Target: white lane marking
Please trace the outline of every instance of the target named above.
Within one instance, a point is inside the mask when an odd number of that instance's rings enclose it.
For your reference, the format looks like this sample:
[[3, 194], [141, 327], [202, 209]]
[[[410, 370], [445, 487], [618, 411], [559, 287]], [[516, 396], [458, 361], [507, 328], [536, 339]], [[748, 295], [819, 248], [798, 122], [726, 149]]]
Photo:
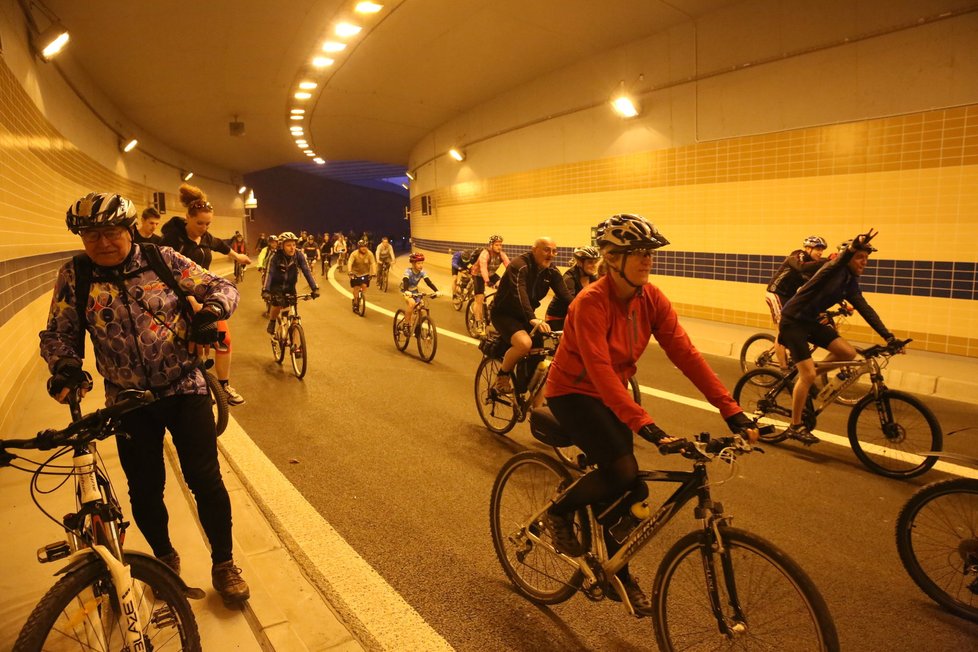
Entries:
[[318, 572], [317, 585], [326, 594], [330, 604], [358, 635], [371, 639], [375, 644], [366, 647], [384, 650], [454, 650], [342, 537], [305, 499], [293, 485], [265, 455], [231, 416], [228, 427], [218, 441], [242, 482], [246, 484], [279, 534], [285, 534], [310, 561]]
[[[716, 411], [714, 407], [705, 401], [684, 396], [645, 386], [640, 386], [640, 391], [645, 394], [705, 411]], [[868, 443], [862, 446], [867, 453], [882, 455], [916, 464], [921, 461], [923, 457]], [[939, 460], [933, 469], [964, 477], [978, 479], [978, 469]], [[824, 442], [851, 449], [851, 444], [847, 436], [842, 436], [816, 429], [813, 433]], [[479, 340], [439, 328], [438, 333], [472, 345], [478, 345]], [[342, 293], [352, 299], [352, 293], [344, 289], [331, 276], [330, 283]], [[367, 307], [393, 318], [394, 313], [379, 307], [373, 306], [368, 302]], [[783, 427], [788, 425], [774, 420], [767, 420], [767, 422], [779, 424]]]

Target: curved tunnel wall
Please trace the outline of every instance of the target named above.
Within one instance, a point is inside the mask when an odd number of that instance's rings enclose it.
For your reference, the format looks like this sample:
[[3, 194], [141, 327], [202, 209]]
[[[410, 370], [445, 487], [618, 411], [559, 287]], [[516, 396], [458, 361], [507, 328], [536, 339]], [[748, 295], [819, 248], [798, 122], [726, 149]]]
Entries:
[[[511, 252], [524, 251], [538, 235], [552, 235], [565, 252], [590, 240], [591, 226], [614, 212], [637, 212], [652, 218], [673, 243], [657, 259], [656, 279], [684, 315], [760, 327], [770, 327], [762, 290], [776, 265], [811, 232], [826, 237], [833, 245], [875, 226], [882, 234], [862, 287], [889, 327], [930, 351], [978, 357], [978, 298], [976, 282], [978, 202], [978, 15], [973, 10], [937, 19], [942, 3], [931, 3], [922, 23], [910, 3], [871, 2], [832, 7], [817, 17], [802, 9], [785, 16], [776, 2], [745, 2], [695, 24], [690, 23], [548, 76], [474, 110], [430, 134], [414, 148], [411, 227], [415, 245], [437, 254], [483, 242], [490, 233], [502, 233]], [[643, 114], [630, 122], [615, 118], [605, 102], [619, 79], [636, 80], [637, 87], [662, 88], [642, 94]], [[460, 164], [438, 153], [462, 145], [467, 159]], [[422, 215], [421, 196], [430, 197], [432, 214]], [[857, 319], [857, 335], [871, 332]]]

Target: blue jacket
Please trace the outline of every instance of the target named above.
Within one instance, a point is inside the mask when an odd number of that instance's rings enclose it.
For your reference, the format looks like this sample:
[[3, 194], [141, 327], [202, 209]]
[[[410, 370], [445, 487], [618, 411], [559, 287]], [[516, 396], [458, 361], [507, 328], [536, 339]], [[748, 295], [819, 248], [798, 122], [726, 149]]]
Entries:
[[288, 256], [279, 248], [266, 263], [268, 269], [265, 282], [264, 290], [275, 293], [294, 294], [299, 272], [301, 270], [311, 289], [315, 291], [319, 289], [308, 265], [307, 260], [303, 252], [297, 249], [293, 256]]

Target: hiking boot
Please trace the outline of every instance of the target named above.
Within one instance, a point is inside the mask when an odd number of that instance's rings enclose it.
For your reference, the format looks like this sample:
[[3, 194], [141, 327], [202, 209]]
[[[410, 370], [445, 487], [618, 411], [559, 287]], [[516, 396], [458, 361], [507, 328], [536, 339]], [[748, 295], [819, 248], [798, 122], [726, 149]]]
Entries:
[[233, 406], [240, 405], [245, 403], [245, 399], [232, 387], [228, 384], [225, 384], [223, 388], [226, 394], [228, 404]]
[[578, 557], [585, 554], [574, 530], [573, 517], [568, 517], [554, 513], [548, 510], [545, 516], [545, 526], [551, 535], [555, 547], [558, 552], [569, 556]]
[[[651, 600], [641, 588], [637, 577], [631, 577], [621, 581], [624, 586], [626, 595], [635, 612], [638, 617], [650, 616], [653, 613]], [[607, 596], [611, 601], [622, 602], [621, 598], [616, 591], [614, 585], [610, 585]]]
[[508, 395], [513, 394], [513, 388], [511, 376], [508, 374], [506, 375], [497, 375], [494, 387], [495, 390], [498, 395]]
[[275, 335], [275, 321], [270, 320], [267, 325], [266, 332], [271, 335]]
[[241, 576], [241, 569], [235, 566], [233, 559], [213, 565], [212, 570], [212, 584], [221, 596], [226, 605], [238, 604], [250, 599], [250, 591], [248, 586]]
[[795, 439], [808, 446], [815, 444], [820, 442], [819, 438], [812, 434], [804, 424], [793, 424], [785, 430], [785, 434], [790, 438]]
[[180, 576], [181, 566], [181, 561], [178, 553], [175, 549], [167, 554], [156, 558], [162, 562], [172, 570], [176, 575]]

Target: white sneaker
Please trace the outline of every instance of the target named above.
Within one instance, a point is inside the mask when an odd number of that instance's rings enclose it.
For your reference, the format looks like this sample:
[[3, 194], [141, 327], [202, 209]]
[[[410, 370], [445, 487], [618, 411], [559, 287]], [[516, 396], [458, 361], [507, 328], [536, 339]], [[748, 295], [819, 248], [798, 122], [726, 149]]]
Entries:
[[240, 405], [245, 403], [245, 399], [232, 387], [228, 384], [223, 387], [227, 396], [227, 401], [229, 405]]

